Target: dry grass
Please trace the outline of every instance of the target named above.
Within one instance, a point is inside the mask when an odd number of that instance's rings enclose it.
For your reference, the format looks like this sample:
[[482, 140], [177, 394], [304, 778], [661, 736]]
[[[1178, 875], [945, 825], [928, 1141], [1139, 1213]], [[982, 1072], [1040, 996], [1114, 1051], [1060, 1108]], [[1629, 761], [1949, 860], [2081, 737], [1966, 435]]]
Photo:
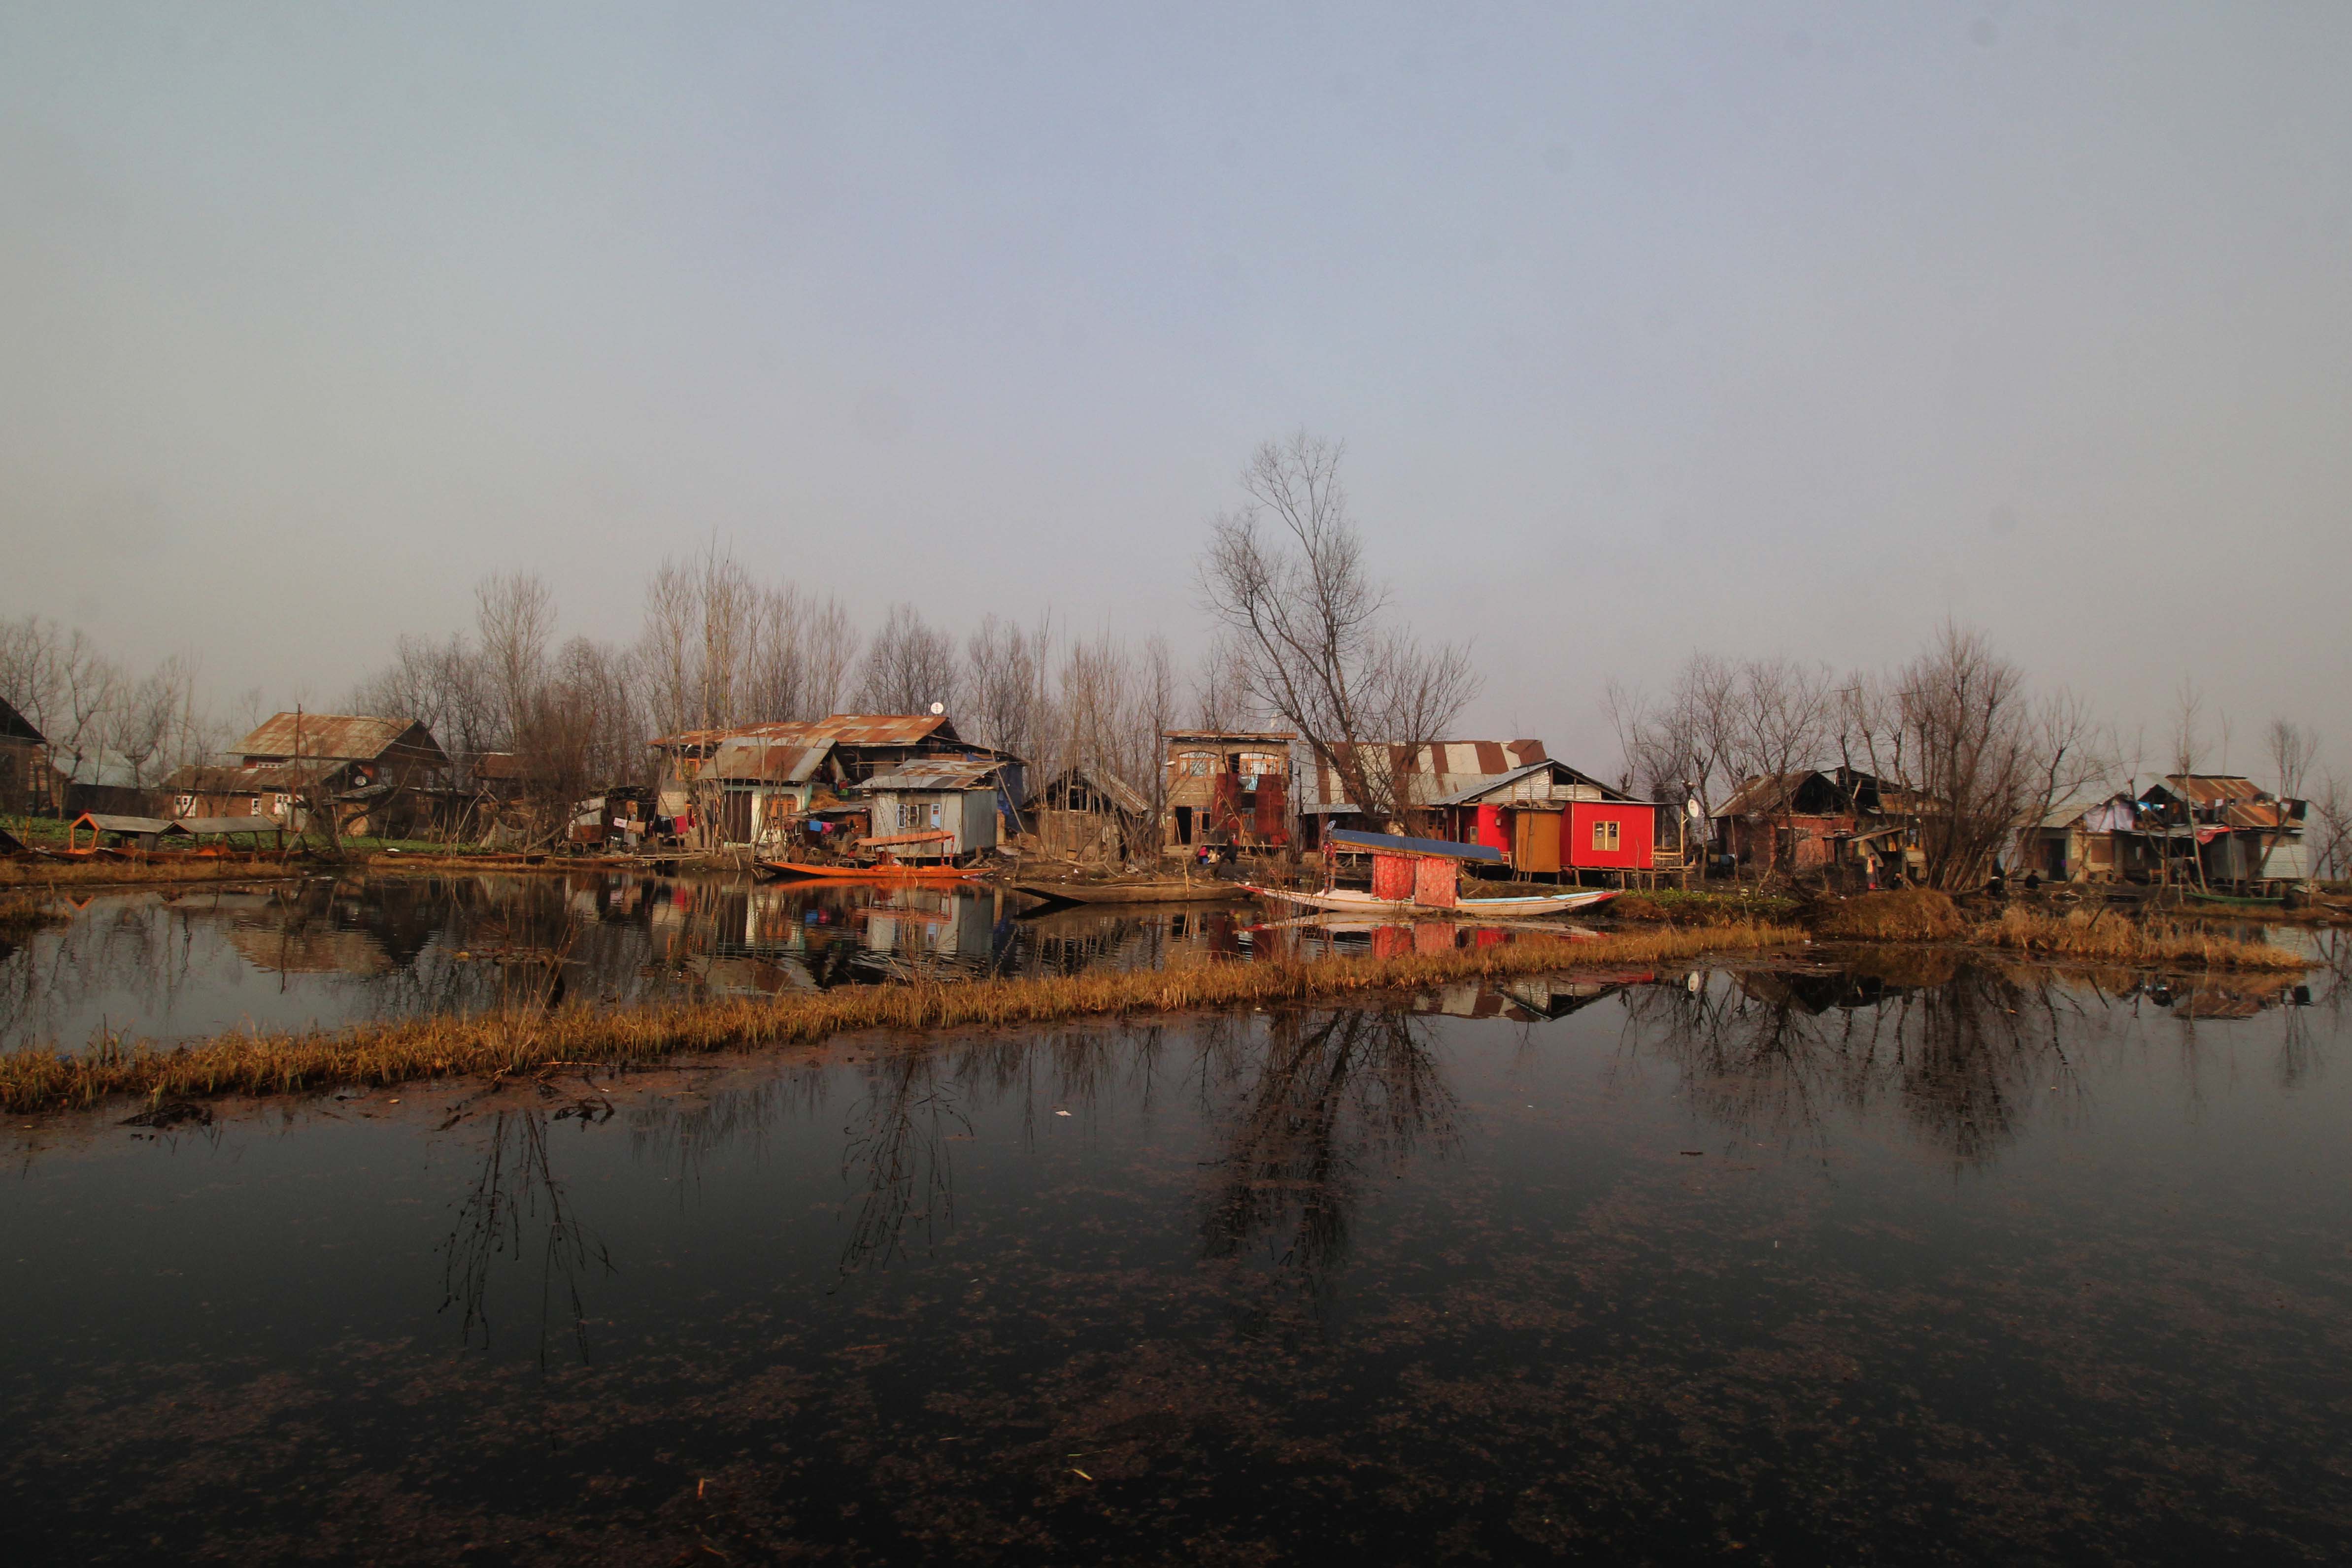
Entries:
[[1964, 935], [1967, 926], [1951, 898], [1944, 893], [1924, 889], [1905, 889], [1860, 894], [1832, 905], [1818, 923], [1819, 934], [1835, 939], [1874, 941], [1920, 941], [1948, 940]]
[[159, 857], [149, 861], [99, 859], [71, 862], [37, 857], [0, 860], [0, 888], [29, 891], [286, 880], [303, 876], [305, 862], [274, 859], [259, 861], [240, 857], [191, 857], [185, 860]]
[[2308, 960], [2274, 945], [2210, 936], [2193, 929], [2153, 922], [2144, 925], [2119, 915], [2094, 915], [2079, 912], [2059, 916], [2012, 907], [1976, 929], [1975, 939], [1989, 945], [2044, 956], [2080, 960], [2090, 964], [2173, 968], [2299, 970], [2310, 967]]
[[532, 1072], [557, 1063], [617, 1068], [672, 1056], [811, 1042], [839, 1033], [880, 1029], [911, 1031], [1356, 998], [1470, 979], [1579, 968], [1641, 967], [1730, 948], [1753, 949], [1801, 941], [1802, 932], [1765, 924], [1570, 941], [1543, 938], [1431, 956], [1230, 964], [1177, 970], [1093, 973], [1041, 978], [845, 988], [768, 1000], [734, 999], [622, 1011], [581, 1008], [524, 1017], [425, 1018], [329, 1032], [227, 1035], [168, 1050], [145, 1042], [104, 1042], [76, 1057], [27, 1050], [0, 1055], [0, 1111], [21, 1113], [88, 1104], [116, 1094], [164, 1097], [293, 1092], [346, 1083], [382, 1085], [436, 1076]]
[[45, 899], [36, 898], [10, 898], [0, 902], [0, 938], [22, 938], [40, 929], [69, 923], [71, 916], [49, 904]]

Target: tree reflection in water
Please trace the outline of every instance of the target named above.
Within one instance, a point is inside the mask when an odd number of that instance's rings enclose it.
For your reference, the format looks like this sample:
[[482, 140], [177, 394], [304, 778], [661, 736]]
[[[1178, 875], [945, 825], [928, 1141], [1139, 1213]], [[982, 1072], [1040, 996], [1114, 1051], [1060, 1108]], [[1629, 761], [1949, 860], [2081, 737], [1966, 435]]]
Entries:
[[547, 1142], [548, 1118], [541, 1111], [498, 1111], [490, 1125], [480, 1170], [445, 1242], [445, 1294], [439, 1312], [459, 1309], [462, 1343], [488, 1347], [491, 1332], [489, 1300], [500, 1258], [521, 1264], [535, 1249], [538, 1260], [539, 1362], [543, 1371], [549, 1366], [552, 1317], [559, 1307], [567, 1312], [581, 1362], [590, 1359], [583, 1282], [593, 1268], [609, 1275], [614, 1269], [605, 1249], [566, 1208], [565, 1190], [551, 1170]]
[[1986, 1163], [2018, 1134], [2028, 1106], [2047, 1102], [2054, 1090], [2067, 1111], [2080, 1109], [2087, 1091], [2066, 1042], [2094, 1037], [2106, 1027], [2105, 1013], [2049, 975], [1958, 963], [1949, 954], [1894, 955], [1873, 968], [1835, 972], [1741, 971], [1686, 986], [1647, 988], [1628, 994], [1630, 1048], [1665, 1056], [1683, 1076], [1683, 1092], [1697, 1111], [1738, 1138], [1828, 1155], [1828, 1119], [1833, 1111], [1865, 1113], [1892, 1093], [1921, 1141], [1962, 1166]]
[[1233, 1106], [1220, 1138], [1223, 1149], [1201, 1220], [1201, 1251], [1211, 1259], [1237, 1258], [1264, 1241], [1267, 1261], [1278, 1271], [1295, 1270], [1310, 1295], [1320, 1299], [1348, 1249], [1351, 1220], [1368, 1176], [1396, 1174], [1424, 1144], [1443, 1153], [1454, 1140], [1460, 1103], [1434, 1058], [1428, 1025], [1402, 1009], [1277, 1013], [1271, 1018], [1261, 1043], [1204, 1058], [1204, 1090]]

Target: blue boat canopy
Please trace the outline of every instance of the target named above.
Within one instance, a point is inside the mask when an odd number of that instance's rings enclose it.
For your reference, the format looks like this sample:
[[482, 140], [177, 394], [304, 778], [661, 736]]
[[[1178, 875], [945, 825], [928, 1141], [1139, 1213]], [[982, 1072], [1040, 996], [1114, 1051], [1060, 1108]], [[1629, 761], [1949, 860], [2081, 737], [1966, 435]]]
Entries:
[[1505, 859], [1501, 850], [1485, 845], [1334, 828], [1326, 834], [1327, 841], [1342, 849], [1362, 852], [1432, 856], [1478, 862], [1499, 863]]

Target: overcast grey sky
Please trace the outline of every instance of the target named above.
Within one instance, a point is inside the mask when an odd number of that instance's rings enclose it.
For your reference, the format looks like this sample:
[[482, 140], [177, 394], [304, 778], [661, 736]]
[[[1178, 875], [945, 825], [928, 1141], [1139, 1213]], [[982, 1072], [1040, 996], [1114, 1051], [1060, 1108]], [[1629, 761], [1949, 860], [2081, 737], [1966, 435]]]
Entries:
[[757, 570], [838, 592], [869, 626], [895, 597], [959, 624], [987, 610], [1197, 641], [1191, 559], [1254, 443], [1299, 426], [1348, 442], [1351, 493], [1374, 555], [1425, 631], [1475, 636], [1489, 679], [1465, 733], [1541, 736], [1571, 759], [1608, 756], [1600, 687], [1701, 646], [1874, 665], [1905, 657], [1947, 612], [1981, 627], [2042, 676], [2073, 683], [2158, 751], [2184, 673], [2236, 720], [2231, 762], [2250, 768], [2274, 713], [2312, 722], [2352, 765], [2344, 608], [2352, 527], [2352, 5], [1100, 6], [121, 6], [5, 0], [0, 29], [0, 608], [77, 622], [135, 663], [194, 649], [215, 693], [334, 701], [402, 632], [459, 626], [480, 573], [535, 568], [556, 586], [568, 632], [633, 637], [646, 570], [715, 533]]

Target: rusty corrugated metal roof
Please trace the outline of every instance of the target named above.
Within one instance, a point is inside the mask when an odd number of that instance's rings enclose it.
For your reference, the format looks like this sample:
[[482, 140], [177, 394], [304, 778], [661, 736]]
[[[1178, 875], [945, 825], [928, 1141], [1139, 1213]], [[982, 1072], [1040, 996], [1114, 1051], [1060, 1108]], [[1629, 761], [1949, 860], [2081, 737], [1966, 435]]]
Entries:
[[913, 760], [888, 773], [875, 776], [852, 787], [853, 792], [899, 791], [949, 791], [990, 788], [1003, 764], [1000, 759], [982, 758], [937, 758]]
[[841, 714], [813, 721], [784, 721], [709, 729], [685, 730], [655, 738], [648, 744], [667, 747], [709, 746], [732, 738], [761, 738], [807, 745], [820, 743], [856, 747], [914, 746], [933, 738], [961, 743], [948, 715], [886, 716]]
[[[1549, 760], [1540, 740], [1520, 739], [1509, 741], [1444, 741], [1415, 747], [1369, 743], [1368, 770], [1406, 781], [1402, 792], [1413, 805], [1425, 805], [1471, 790], [1513, 771]], [[1315, 760], [1316, 795], [1308, 809], [1328, 812], [1353, 809], [1341, 770], [1320, 755]], [[1356, 748], [1343, 745], [1332, 748], [1336, 758], [1352, 759]]]
[[809, 781], [832, 748], [831, 741], [798, 745], [764, 736], [735, 736], [719, 742], [704, 777], [741, 782], [799, 783]]
[[2239, 776], [2195, 775], [2166, 775], [2165, 783], [2176, 793], [2201, 807], [2231, 801], [2251, 801], [2262, 799], [2265, 793], [2249, 779]]
[[156, 787], [165, 793], [219, 794], [294, 789], [314, 782], [333, 769], [332, 766], [315, 762], [299, 766], [291, 763], [232, 766], [190, 764], [177, 769]]
[[415, 718], [286, 712], [276, 715], [247, 737], [237, 748], [240, 755], [252, 757], [320, 758], [333, 760], [373, 760], [416, 731], [412, 745], [439, 757], [439, 746]]

